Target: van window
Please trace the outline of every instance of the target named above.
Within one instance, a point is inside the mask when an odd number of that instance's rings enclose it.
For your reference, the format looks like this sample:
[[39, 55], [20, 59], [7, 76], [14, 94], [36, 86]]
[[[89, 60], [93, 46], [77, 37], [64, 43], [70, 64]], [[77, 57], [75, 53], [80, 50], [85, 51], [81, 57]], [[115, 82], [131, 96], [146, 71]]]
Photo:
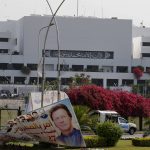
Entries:
[[111, 120], [112, 120], [113, 123], [118, 123], [118, 117], [116, 116], [112, 116]]
[[106, 114], [105, 121], [111, 121], [111, 117], [112, 119], [111, 115], [112, 114]]
[[119, 118], [121, 117], [118, 118], [120, 123], [128, 123], [128, 121], [123, 118]]

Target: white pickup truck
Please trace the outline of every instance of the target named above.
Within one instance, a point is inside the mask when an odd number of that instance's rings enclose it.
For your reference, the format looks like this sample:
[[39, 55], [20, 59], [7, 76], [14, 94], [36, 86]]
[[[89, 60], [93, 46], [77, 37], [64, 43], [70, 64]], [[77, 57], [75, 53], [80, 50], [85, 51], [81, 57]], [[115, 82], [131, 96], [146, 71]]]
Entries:
[[105, 111], [99, 110], [94, 110], [90, 112], [89, 115], [93, 118], [97, 120], [98, 122], [102, 122], [102, 123], [106, 121], [111, 121], [115, 123], [118, 123], [123, 130], [123, 131], [128, 133], [132, 135], [134, 134], [137, 129], [136, 124], [132, 123], [130, 123], [125, 119], [119, 115], [116, 111], [112, 111], [106, 110]]

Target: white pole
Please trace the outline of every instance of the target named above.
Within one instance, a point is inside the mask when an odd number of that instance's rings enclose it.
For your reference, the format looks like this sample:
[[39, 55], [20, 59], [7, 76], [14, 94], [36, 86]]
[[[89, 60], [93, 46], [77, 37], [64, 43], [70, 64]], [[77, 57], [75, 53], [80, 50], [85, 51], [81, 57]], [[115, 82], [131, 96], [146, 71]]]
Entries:
[[78, 11], [79, 5], [79, 1], [77, 0], [77, 18], [78, 16]]
[[[57, 42], [58, 56], [58, 96], [57, 94], [58, 98], [57, 96], [58, 100], [57, 98], [58, 102], [60, 99], [60, 87], [61, 83], [60, 72], [60, 53], [59, 40], [59, 35], [57, 23], [55, 18], [54, 16], [54, 21], [56, 29], [57, 38]], [[46, 0], [47, 3], [51, 11], [52, 15], [54, 15], [53, 11], [48, 1], [49, 0]]]
[[59, 9], [64, 2], [66, 0], [63, 0], [58, 7], [54, 14], [53, 14], [47, 29], [46, 36], [45, 34], [44, 47], [42, 53], [43, 58], [42, 71], [42, 87], [41, 102], [41, 107], [43, 107], [44, 93], [45, 78], [45, 48], [47, 39], [48, 33], [50, 26], [51, 25], [53, 20]]

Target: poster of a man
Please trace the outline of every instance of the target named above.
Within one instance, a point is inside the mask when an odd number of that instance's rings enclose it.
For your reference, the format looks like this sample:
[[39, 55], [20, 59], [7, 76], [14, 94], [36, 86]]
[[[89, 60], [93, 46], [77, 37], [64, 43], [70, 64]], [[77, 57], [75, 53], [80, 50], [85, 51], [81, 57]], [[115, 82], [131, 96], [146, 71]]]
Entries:
[[[56, 138], [56, 140], [58, 143], [59, 144], [70, 146], [79, 147], [85, 147], [85, 145], [80, 129], [75, 128], [75, 127], [72, 120], [73, 118], [73, 116], [66, 105], [59, 103], [58, 103], [50, 109], [49, 114], [51, 119], [54, 123], [55, 126], [59, 129], [61, 133]], [[77, 123], [77, 120], [76, 121]]]
[[32, 111], [17, 117], [14, 121], [18, 124], [11, 126], [9, 126], [8, 130], [9, 131], [5, 133], [15, 139], [19, 139], [26, 138], [27, 136], [28, 139], [32, 138], [42, 142], [54, 143], [55, 144], [64, 145], [72, 147], [86, 147], [84, 140], [82, 136], [78, 122], [72, 106], [69, 99], [67, 98], [57, 102], [36, 110]]

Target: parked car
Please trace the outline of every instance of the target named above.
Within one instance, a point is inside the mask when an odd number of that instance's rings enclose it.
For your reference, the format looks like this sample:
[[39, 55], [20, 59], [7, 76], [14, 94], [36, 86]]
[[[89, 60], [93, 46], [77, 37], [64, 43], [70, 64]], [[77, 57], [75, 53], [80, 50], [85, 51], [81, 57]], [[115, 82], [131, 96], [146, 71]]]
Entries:
[[122, 117], [115, 111], [104, 110], [104, 111], [99, 110], [96, 110], [92, 111], [88, 114], [92, 117], [97, 121], [102, 123], [106, 121], [111, 121], [115, 123], [119, 124], [119, 125], [122, 129], [125, 132], [130, 133], [128, 134], [133, 135], [136, 131], [137, 129], [136, 124], [128, 122], [127, 120]]
[[8, 90], [0, 90], [0, 97], [3, 98], [10, 98], [11, 96], [11, 92]]

